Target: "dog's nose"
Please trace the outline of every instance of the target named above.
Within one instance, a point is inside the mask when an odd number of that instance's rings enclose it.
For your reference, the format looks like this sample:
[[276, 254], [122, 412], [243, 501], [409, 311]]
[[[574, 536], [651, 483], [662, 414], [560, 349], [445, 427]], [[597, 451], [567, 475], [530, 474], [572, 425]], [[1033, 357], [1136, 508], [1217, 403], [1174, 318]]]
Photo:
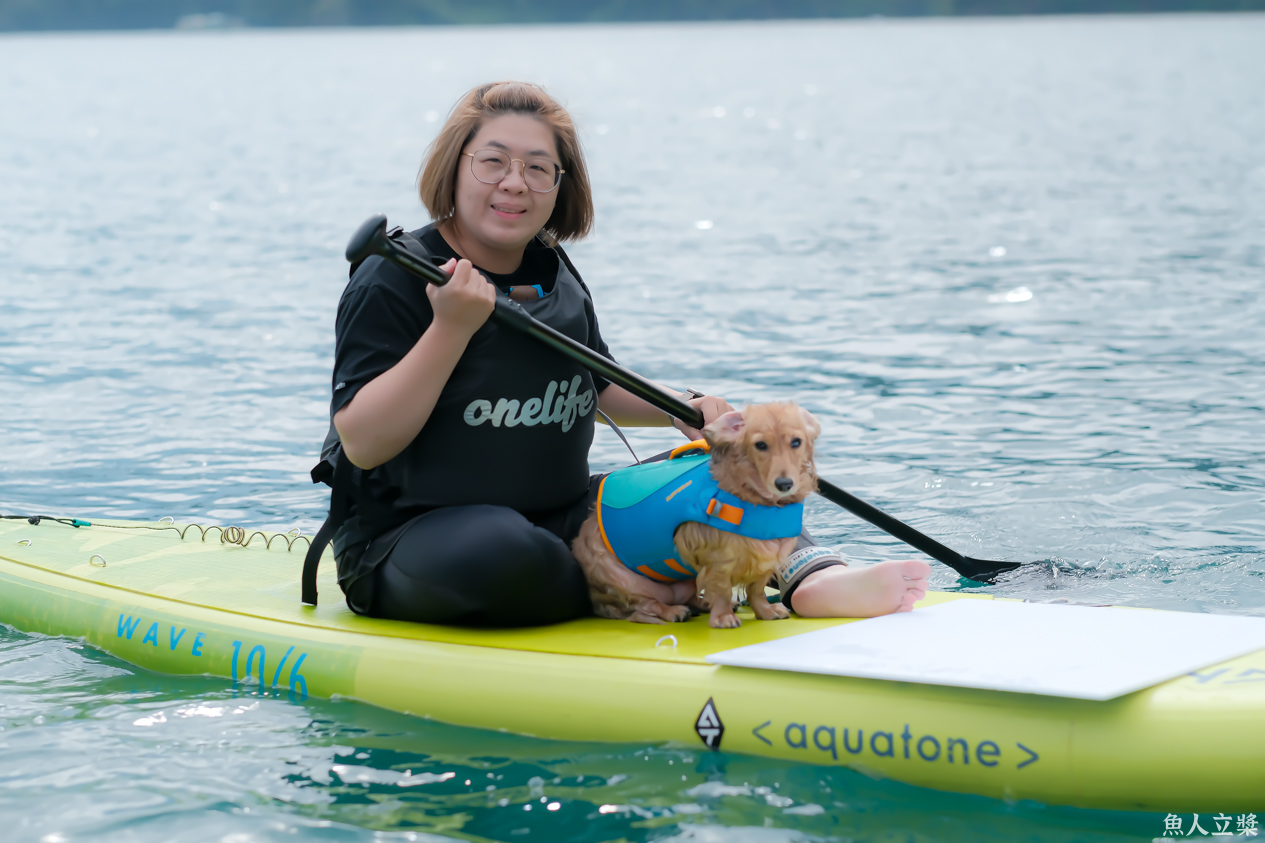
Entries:
[[774, 484], [778, 490], [784, 493], [790, 491], [794, 485], [794, 480], [788, 477], [783, 476], [778, 478], [774, 482]]

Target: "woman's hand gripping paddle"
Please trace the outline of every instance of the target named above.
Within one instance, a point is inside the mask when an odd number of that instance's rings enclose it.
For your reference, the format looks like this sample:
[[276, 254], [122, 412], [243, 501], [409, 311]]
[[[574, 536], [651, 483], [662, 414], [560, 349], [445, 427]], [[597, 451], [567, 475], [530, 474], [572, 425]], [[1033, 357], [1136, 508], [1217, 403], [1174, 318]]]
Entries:
[[[499, 324], [527, 334], [696, 429], [704, 425], [702, 414], [695, 408], [637, 374], [625, 369], [580, 343], [533, 318], [517, 302], [498, 297], [491, 318]], [[950, 567], [963, 577], [985, 583], [993, 582], [998, 575], [1021, 567], [1020, 563], [983, 560], [964, 556], [829, 482], [819, 479], [819, 493], [828, 500]], [[426, 282], [442, 286], [451, 278], [448, 274], [409, 251], [386, 232], [387, 218], [376, 214], [359, 227], [347, 246], [346, 259], [355, 265], [371, 255], [377, 255], [420, 277]]]
[[[689, 422], [691, 418], [702, 419], [694, 408], [637, 374], [624, 369], [581, 343], [533, 318], [517, 302], [499, 296], [490, 318], [499, 324], [526, 334], [585, 366], [595, 373], [615, 383], [676, 418]], [[394, 239], [402, 235], [386, 233], [387, 217], [377, 214], [365, 222], [352, 237], [346, 250], [346, 259], [355, 265], [372, 255], [377, 255], [413, 273], [429, 283], [441, 286], [450, 281], [450, 275], [423, 258], [414, 254]]]

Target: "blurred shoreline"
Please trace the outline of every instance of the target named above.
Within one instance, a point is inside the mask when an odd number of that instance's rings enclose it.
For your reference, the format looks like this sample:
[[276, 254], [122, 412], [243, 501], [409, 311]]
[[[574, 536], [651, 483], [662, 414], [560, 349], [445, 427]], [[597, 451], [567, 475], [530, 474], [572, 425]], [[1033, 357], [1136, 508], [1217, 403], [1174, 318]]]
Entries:
[[127, 0], [111, 3], [95, 3], [82, 0], [44, 0], [38, 4], [22, 0], [0, 0], [0, 32], [159, 30], [217, 30], [249, 28], [430, 26], [520, 24], [697, 22], [883, 18], [1098, 15], [1265, 11], [1265, 0], [842, 0], [712, 0], [691, 0], [631, 2], [578, 2], [574, 0], [536, 0], [528, 5], [512, 0], [487, 0], [477, 3], [453, 4], [443, 0], [179, 0]]

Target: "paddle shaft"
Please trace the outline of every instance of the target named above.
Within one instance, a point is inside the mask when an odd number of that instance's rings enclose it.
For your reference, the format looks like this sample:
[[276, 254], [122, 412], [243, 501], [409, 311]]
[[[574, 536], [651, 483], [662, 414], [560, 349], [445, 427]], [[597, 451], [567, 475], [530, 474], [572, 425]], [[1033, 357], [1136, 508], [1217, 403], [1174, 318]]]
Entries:
[[[704, 420], [701, 411], [634, 372], [626, 369], [575, 340], [533, 318], [515, 301], [498, 297], [490, 318], [496, 323], [529, 335], [672, 416], [695, 428], [703, 428]], [[957, 571], [962, 576], [987, 582], [998, 573], [1020, 567], [1017, 563], [984, 561], [965, 557], [892, 516], [825, 480], [818, 479], [819, 493], [830, 501]], [[349, 242], [346, 257], [355, 264], [374, 253], [437, 286], [443, 286], [451, 279], [449, 274], [413, 254], [385, 234], [386, 217], [376, 216], [365, 222]]]
[[[986, 563], [983, 567], [977, 563], [984, 561], [969, 559], [865, 501], [854, 496], [829, 481], [818, 478], [818, 492], [825, 498], [884, 531], [950, 567], [964, 576], [975, 579], [983, 576], [987, 582], [999, 572], [1019, 567], [1013, 563]], [[986, 566], [1000, 566], [1000, 570], [983, 571]]]

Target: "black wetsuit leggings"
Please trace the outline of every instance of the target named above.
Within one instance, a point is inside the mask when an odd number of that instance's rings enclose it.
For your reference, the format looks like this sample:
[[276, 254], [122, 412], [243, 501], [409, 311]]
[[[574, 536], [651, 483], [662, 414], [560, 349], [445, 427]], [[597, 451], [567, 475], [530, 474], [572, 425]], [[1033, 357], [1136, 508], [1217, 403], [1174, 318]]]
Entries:
[[586, 495], [566, 507], [538, 513], [522, 513], [504, 506], [476, 505], [442, 507], [423, 514], [371, 542], [365, 555], [384, 556], [371, 573], [355, 584], [355, 603], [369, 608], [367, 613], [376, 617], [424, 623], [470, 626], [529, 626], [556, 623], [592, 613], [584, 574], [569, 547], [592, 508], [599, 483], [595, 476]]

